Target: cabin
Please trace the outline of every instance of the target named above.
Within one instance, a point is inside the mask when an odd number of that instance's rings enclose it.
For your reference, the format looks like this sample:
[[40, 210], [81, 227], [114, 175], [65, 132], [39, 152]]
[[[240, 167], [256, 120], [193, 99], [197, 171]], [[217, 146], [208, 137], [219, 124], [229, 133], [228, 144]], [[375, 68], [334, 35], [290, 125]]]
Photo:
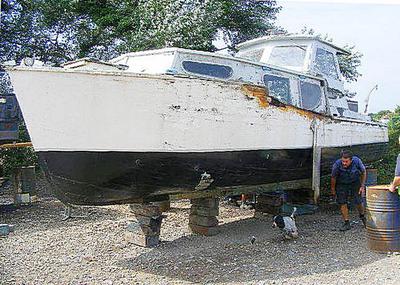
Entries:
[[369, 116], [358, 113], [358, 102], [347, 97], [344, 88], [344, 79], [339, 68], [338, 55], [349, 55], [349, 52], [331, 43], [314, 36], [268, 36], [248, 41], [238, 45], [238, 52], [233, 56], [224, 54], [190, 50], [177, 48], [169, 48], [124, 54], [108, 62], [95, 61], [86, 58], [65, 64], [63, 68], [74, 68], [94, 70], [110, 70], [152, 75], [164, 75], [183, 76], [213, 80], [240, 82], [266, 87], [270, 95], [285, 104], [338, 118], [342, 118], [364, 121], [370, 121]]

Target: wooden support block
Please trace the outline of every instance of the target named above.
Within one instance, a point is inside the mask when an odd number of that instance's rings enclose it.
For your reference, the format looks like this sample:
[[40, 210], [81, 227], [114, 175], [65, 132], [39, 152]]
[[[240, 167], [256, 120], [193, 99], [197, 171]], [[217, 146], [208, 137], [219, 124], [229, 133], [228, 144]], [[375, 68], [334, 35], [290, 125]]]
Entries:
[[201, 198], [197, 199], [192, 199], [190, 203], [196, 207], [213, 208], [219, 208], [219, 199], [217, 198]]
[[155, 216], [155, 217], [160, 216], [161, 216], [162, 212], [159, 206], [158, 205], [146, 204], [130, 204], [130, 210], [136, 215], [152, 217]]
[[163, 212], [169, 211], [171, 209], [170, 202], [171, 201], [167, 200], [165, 201], [155, 202], [151, 202], [151, 204], [156, 206], [159, 207], [160, 211]]
[[189, 227], [192, 232], [206, 236], [216, 235], [218, 232], [217, 228], [218, 224], [218, 220], [216, 217], [219, 212], [219, 198], [200, 198], [198, 199], [192, 199], [191, 202], [192, 203], [189, 218]]
[[140, 204], [131, 204], [130, 208], [134, 215], [136, 220], [128, 224], [127, 228], [131, 240], [134, 244], [145, 247], [151, 247], [156, 246], [159, 242], [159, 238], [163, 216], [162, 215], [162, 211], [160, 205], [155, 204], [151, 203], [144, 203]]
[[219, 209], [217, 208], [210, 208], [206, 207], [192, 206], [190, 209], [190, 215], [195, 215], [208, 217], [206, 216], [214, 216], [214, 217], [219, 215]]
[[217, 235], [219, 232], [218, 227], [210, 227], [202, 226], [194, 224], [189, 224], [189, 227], [192, 233], [198, 234], [206, 236], [210, 236]]
[[137, 221], [138, 222], [143, 225], [150, 225], [157, 224], [161, 224], [163, 216], [151, 216], [153, 217], [139, 215], [135, 215], [135, 217], [134, 217]]
[[141, 234], [151, 236], [155, 236], [160, 234], [161, 224], [161, 222], [159, 222], [159, 224], [148, 225], [142, 224], [136, 221], [135, 221], [128, 224], [127, 229], [129, 231], [136, 234]]
[[189, 222], [190, 224], [202, 226], [207, 227], [216, 227], [218, 224], [218, 220], [215, 216], [211, 216], [207, 217], [195, 215], [190, 215], [189, 218]]

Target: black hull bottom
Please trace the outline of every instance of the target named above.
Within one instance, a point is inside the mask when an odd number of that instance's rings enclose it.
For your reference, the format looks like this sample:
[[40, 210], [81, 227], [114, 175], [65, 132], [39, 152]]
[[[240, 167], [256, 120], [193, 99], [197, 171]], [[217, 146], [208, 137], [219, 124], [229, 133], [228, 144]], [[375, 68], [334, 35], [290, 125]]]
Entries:
[[[38, 152], [42, 167], [56, 194], [60, 200], [73, 204], [84, 205], [104, 205], [134, 202], [153, 195], [174, 194], [195, 191], [200, 191], [204, 184], [201, 180], [202, 174], [206, 173], [210, 175], [213, 180], [208, 189], [219, 187], [247, 186], [310, 178], [312, 173], [312, 149], [289, 149], [287, 150], [266, 150], [198, 153], [143, 153], [121, 152]], [[351, 146], [355, 154], [362, 158], [365, 163], [373, 162], [381, 158], [387, 148], [386, 143]], [[341, 148], [327, 148], [322, 150], [322, 174], [328, 174], [332, 164], [339, 156]], [[206, 180], [206, 186], [212, 180]]]

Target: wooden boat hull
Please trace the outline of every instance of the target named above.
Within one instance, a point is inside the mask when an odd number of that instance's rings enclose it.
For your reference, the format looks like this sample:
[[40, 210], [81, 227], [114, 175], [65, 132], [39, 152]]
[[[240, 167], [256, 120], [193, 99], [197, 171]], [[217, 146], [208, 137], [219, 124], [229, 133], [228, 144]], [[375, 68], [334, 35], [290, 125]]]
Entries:
[[[312, 149], [294, 149], [292, 150], [268, 150], [200, 153], [139, 153], [117, 152], [39, 152], [42, 164], [57, 196], [62, 200], [71, 204], [90, 205], [103, 205], [134, 202], [140, 199], [164, 195], [183, 193], [197, 193], [203, 190], [198, 188], [202, 180], [202, 174], [207, 173], [212, 180], [207, 189], [227, 188], [240, 185], [243, 187], [310, 178], [312, 171]], [[387, 143], [378, 143], [365, 145], [355, 145], [350, 148], [367, 163], [378, 160], [386, 150]], [[327, 148], [322, 151], [322, 174], [328, 174], [332, 163], [339, 157], [341, 148]]]
[[327, 173], [331, 164], [342, 148], [352, 146], [356, 153], [367, 161], [375, 161], [383, 155], [388, 138], [386, 126], [377, 123], [335, 118], [284, 104], [270, 96], [264, 87], [242, 83], [163, 75], [153, 76], [119, 72], [102, 72], [55, 69], [29, 69], [17, 68], [9, 71], [35, 149], [42, 161], [42, 166], [60, 199], [69, 203], [85, 205], [101, 205], [131, 202], [148, 197], [187, 192], [200, 192], [208, 189], [254, 185], [293, 180], [311, 177], [312, 161], [312, 150], [316, 129], [318, 134], [317, 143], [323, 150], [323, 172]]

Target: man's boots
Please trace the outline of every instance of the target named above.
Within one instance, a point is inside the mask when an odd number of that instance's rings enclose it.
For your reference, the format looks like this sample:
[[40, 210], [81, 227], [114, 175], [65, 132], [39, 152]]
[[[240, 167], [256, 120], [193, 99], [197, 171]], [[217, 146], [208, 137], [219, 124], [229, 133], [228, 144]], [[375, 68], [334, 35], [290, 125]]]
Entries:
[[366, 227], [366, 219], [365, 215], [360, 215], [360, 218], [364, 226], [365, 229]]
[[350, 223], [348, 220], [344, 222], [340, 228], [340, 231], [346, 231], [351, 229]]

